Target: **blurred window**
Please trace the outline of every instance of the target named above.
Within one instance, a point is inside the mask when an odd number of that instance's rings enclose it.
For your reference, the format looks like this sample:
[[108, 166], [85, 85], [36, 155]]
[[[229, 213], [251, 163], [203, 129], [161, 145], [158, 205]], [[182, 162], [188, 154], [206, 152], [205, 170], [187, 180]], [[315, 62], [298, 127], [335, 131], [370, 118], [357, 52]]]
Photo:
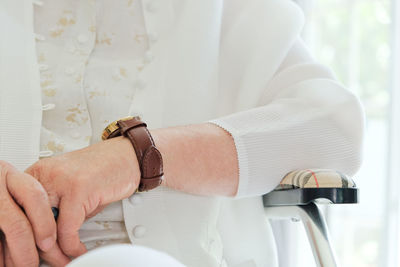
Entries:
[[[363, 166], [354, 178], [361, 191], [361, 203], [357, 205], [331, 206], [327, 210], [327, 216], [333, 242], [341, 265], [357, 267], [384, 266], [398, 266], [398, 234], [399, 186], [400, 172], [397, 165], [400, 165], [400, 154], [387, 145], [400, 142], [400, 121], [400, 108], [392, 108], [400, 105], [399, 86], [391, 74], [400, 75], [392, 69], [399, 67], [394, 64], [393, 50], [400, 47], [393, 42], [394, 33], [400, 35], [400, 28], [395, 29], [394, 18], [400, 15], [395, 6], [396, 0], [297, 0], [296, 2], [302, 7], [306, 15], [306, 23], [303, 34], [304, 39], [317, 59], [334, 70], [339, 81], [360, 97], [365, 109], [367, 119]], [[397, 127], [399, 131], [392, 131]]]

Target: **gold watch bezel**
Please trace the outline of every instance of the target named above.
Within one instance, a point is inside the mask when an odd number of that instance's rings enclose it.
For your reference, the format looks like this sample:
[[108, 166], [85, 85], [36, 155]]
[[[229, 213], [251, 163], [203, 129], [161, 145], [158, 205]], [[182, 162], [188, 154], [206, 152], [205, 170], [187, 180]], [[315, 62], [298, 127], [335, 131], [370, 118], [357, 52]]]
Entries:
[[140, 120], [140, 117], [136, 116], [129, 116], [127, 117], [126, 117], [116, 120], [112, 122], [108, 125], [106, 127], [103, 131], [101, 136], [102, 140], [104, 140], [108, 139], [110, 135], [114, 133], [115, 131], [119, 130], [118, 121], [124, 121], [132, 119], [136, 117], [137, 118]]

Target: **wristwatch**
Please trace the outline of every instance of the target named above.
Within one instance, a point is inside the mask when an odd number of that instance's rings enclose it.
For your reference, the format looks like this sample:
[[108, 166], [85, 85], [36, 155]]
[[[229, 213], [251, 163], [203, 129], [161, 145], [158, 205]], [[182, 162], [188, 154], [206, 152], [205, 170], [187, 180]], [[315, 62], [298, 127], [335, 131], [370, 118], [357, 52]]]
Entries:
[[163, 162], [161, 154], [156, 147], [153, 139], [149, 131], [148, 131], [146, 123], [142, 122], [139, 116], [134, 117], [128, 117], [120, 119], [109, 124], [104, 130], [102, 134], [102, 139], [104, 140], [116, 137], [121, 135], [127, 137], [131, 142], [135, 151], [139, 165], [141, 176], [140, 182], [138, 188], [138, 192], [148, 191], [157, 187], [161, 184], [163, 177]]

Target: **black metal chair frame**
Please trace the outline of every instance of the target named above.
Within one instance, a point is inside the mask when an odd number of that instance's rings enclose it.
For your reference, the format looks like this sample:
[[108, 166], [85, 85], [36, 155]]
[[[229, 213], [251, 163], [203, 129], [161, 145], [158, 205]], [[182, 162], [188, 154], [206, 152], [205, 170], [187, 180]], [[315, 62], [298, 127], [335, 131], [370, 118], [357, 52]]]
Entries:
[[324, 217], [317, 203], [330, 204], [353, 204], [358, 203], [359, 192], [359, 188], [295, 188], [293, 189], [275, 190], [263, 196], [263, 201], [267, 218], [286, 218], [302, 221], [307, 234], [308, 238], [317, 266], [322, 267], [335, 267], [339, 266], [338, 261], [331, 243], [327, 225]]

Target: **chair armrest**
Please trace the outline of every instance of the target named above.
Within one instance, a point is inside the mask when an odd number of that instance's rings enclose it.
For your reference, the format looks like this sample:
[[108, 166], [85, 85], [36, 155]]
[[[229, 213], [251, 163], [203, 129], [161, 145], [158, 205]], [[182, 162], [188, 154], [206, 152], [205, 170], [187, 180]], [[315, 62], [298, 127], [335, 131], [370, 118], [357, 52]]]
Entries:
[[351, 204], [358, 203], [358, 192], [359, 190], [351, 178], [337, 171], [324, 169], [310, 169], [304, 170], [293, 171], [284, 176], [281, 182], [274, 190], [263, 196], [264, 207], [301, 205], [306, 205], [312, 202], [335, 204]]

